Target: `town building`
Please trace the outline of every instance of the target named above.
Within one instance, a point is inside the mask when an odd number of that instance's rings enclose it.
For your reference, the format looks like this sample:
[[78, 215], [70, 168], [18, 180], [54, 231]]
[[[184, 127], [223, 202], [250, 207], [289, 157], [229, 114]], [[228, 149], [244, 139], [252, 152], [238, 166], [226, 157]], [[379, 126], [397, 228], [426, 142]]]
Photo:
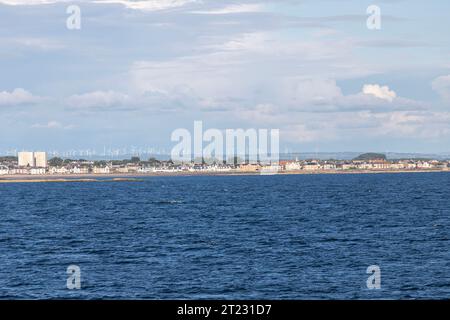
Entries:
[[21, 167], [42, 168], [46, 168], [47, 166], [47, 156], [46, 152], [18, 152], [18, 166]]
[[35, 166], [35, 167], [42, 168], [46, 168], [47, 166], [47, 156], [46, 152], [34, 152]]
[[30, 170], [30, 174], [33, 175], [44, 175], [46, 174], [46, 170], [45, 168], [41, 168], [35, 167], [36, 168], [31, 168]]
[[297, 171], [302, 169], [301, 163], [296, 161], [297, 162], [286, 162], [284, 165], [286, 171]]
[[74, 167], [70, 169], [70, 173], [73, 174], [88, 174], [89, 172], [89, 168], [87, 167]]
[[256, 172], [260, 170], [261, 168], [262, 167], [258, 164], [241, 164], [239, 167], [240, 171], [245, 172]]
[[332, 163], [325, 163], [322, 165], [323, 169], [324, 170], [336, 170], [336, 164]]
[[303, 167], [303, 170], [310, 171], [316, 171], [320, 169], [320, 167], [319, 163], [315, 162], [310, 162], [306, 163]]
[[6, 166], [1, 165], [0, 168], [0, 175], [5, 175], [9, 174], [9, 168]]
[[68, 174], [69, 172], [69, 170], [67, 168], [63, 167], [51, 167], [49, 171], [51, 175], [52, 174], [59, 174], [57, 175]]
[[35, 167], [35, 163], [34, 154], [33, 152], [18, 152], [18, 166], [21, 167]]
[[93, 173], [96, 174], [110, 174], [110, 167], [106, 166], [107, 167], [94, 167], [93, 169]]

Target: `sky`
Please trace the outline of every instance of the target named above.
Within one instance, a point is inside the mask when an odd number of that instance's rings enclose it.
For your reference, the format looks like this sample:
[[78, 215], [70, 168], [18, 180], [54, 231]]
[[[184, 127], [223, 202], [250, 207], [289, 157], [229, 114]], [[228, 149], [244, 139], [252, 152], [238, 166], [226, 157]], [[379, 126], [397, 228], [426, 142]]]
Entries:
[[[194, 120], [202, 120], [204, 128], [233, 129], [242, 128], [279, 129], [281, 151], [310, 152], [329, 152], [352, 151], [450, 153], [450, 2], [446, 0], [419, 1], [415, 0], [266, 0], [231, 1], [217, 0], [112, 0], [82, 1], [48, 0], [0, 0], [0, 154], [16, 150], [41, 150], [50, 151], [120, 149], [170, 150], [174, 144], [170, 139], [172, 132], [179, 128], [193, 129]], [[367, 7], [377, 5], [381, 11], [381, 29], [369, 29]], [[80, 10], [80, 29], [67, 28], [67, 20], [73, 14], [66, 8], [76, 4]]]

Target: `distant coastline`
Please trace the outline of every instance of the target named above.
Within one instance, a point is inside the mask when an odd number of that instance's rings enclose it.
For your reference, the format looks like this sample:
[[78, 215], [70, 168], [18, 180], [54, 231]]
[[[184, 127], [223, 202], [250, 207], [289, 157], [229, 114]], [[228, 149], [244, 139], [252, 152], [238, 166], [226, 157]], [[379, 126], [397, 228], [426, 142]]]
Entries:
[[413, 173], [429, 173], [450, 172], [449, 170], [439, 169], [424, 169], [422, 170], [326, 170], [308, 171], [300, 170], [296, 171], [264, 172], [202, 172], [168, 172], [148, 173], [138, 174], [140, 173], [90, 174], [79, 174], [51, 175], [47, 174], [43, 175], [4, 175], [0, 177], [0, 184], [5, 183], [60, 182], [129, 182], [140, 181], [139, 178], [150, 177], [169, 177], [210, 176], [254, 176], [277, 175], [318, 175], [361, 174], [380, 174]]
[[306, 160], [283, 160], [263, 161], [259, 159], [242, 159], [236, 156], [229, 161], [200, 158], [192, 159], [187, 163], [160, 160], [153, 158], [143, 160], [136, 156], [130, 159], [103, 161], [91, 161], [83, 159], [65, 159], [54, 157], [48, 160], [46, 152], [25, 152], [18, 152], [18, 157], [0, 157], [0, 178], [4, 181], [17, 181], [34, 179], [38, 181], [48, 181], [70, 179], [70, 183], [77, 179], [100, 179], [100, 177], [166, 176], [199, 176], [262, 175], [285, 174], [293, 175], [306, 174], [350, 174], [373, 173], [424, 172], [450, 171], [450, 160], [422, 159], [410, 159], [388, 160], [385, 154], [377, 153], [365, 153], [360, 155], [352, 160], [341, 160], [337, 159], [321, 160], [314, 159]]
[[63, 182], [67, 182], [71, 183], [76, 182], [133, 182], [142, 181], [135, 177], [109, 177], [106, 179], [100, 179], [93, 177], [62, 177], [55, 177], [35, 176], [31, 177], [16, 177], [4, 179], [0, 178], [0, 184], [5, 183], [46, 183]]

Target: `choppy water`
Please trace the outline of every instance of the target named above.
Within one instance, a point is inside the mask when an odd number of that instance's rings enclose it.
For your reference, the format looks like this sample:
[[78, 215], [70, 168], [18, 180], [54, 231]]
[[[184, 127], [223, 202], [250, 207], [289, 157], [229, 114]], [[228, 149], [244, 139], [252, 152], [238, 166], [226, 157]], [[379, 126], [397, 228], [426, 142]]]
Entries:
[[[154, 298], [159, 299], [198, 298], [250, 299], [379, 298], [450, 298], [450, 174], [444, 173], [412, 174], [322, 175], [222, 177], [150, 177], [138, 182], [0, 184], [0, 298]], [[81, 290], [67, 290], [66, 285], [66, 268], [73, 263], [81, 268]], [[369, 290], [366, 286], [368, 265], [379, 265], [381, 269], [381, 290]]]

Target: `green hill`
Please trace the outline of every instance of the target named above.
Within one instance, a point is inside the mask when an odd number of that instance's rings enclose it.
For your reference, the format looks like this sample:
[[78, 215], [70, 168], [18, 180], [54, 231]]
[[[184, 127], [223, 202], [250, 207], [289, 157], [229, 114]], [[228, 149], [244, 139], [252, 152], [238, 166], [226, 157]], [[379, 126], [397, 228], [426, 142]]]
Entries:
[[357, 157], [353, 159], [356, 160], [365, 160], [363, 161], [372, 160], [377, 160], [381, 159], [386, 160], [387, 158], [385, 154], [375, 153], [365, 153], [360, 155]]

